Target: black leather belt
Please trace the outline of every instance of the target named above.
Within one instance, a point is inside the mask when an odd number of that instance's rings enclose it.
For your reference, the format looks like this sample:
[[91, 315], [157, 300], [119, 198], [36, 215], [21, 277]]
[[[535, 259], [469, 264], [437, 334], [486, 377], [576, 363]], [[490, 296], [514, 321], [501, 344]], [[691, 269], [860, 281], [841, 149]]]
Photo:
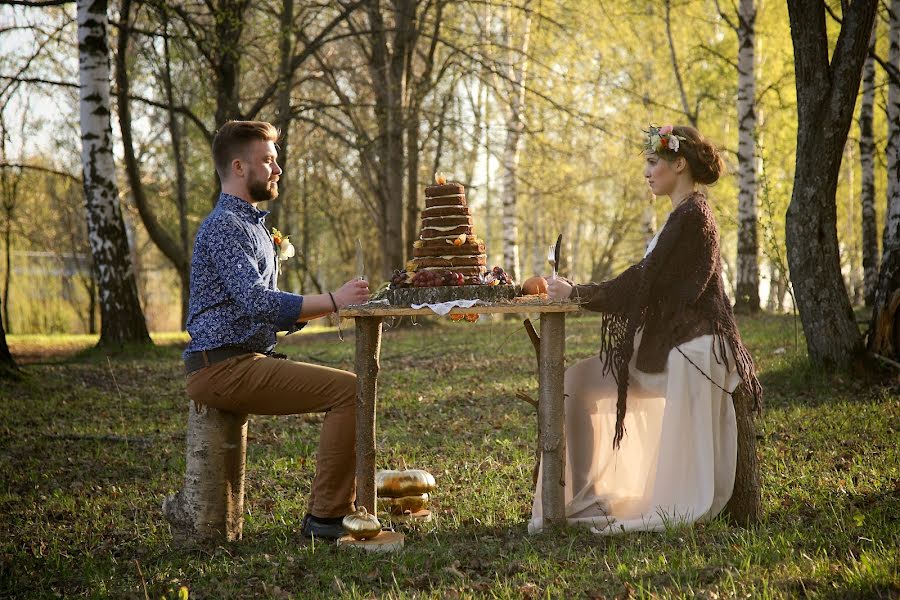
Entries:
[[184, 360], [186, 374], [189, 374], [200, 369], [233, 357], [254, 353], [244, 348], [234, 347], [222, 347], [205, 351], [195, 352], [189, 353]]

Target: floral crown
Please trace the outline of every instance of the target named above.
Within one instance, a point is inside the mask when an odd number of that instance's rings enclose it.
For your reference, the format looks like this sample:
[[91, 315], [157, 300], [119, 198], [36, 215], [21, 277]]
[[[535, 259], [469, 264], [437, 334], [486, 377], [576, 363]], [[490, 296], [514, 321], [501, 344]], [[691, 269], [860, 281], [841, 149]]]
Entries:
[[647, 151], [659, 154], [663, 150], [667, 150], [677, 154], [680, 146], [680, 142], [687, 139], [673, 133], [673, 126], [667, 125], [660, 127], [651, 124], [646, 132], [647, 135], [644, 146]]

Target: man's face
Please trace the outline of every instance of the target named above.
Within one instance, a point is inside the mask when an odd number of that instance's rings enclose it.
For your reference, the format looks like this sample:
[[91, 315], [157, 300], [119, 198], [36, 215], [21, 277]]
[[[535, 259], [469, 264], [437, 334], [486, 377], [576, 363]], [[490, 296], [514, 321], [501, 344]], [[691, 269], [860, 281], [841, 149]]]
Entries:
[[247, 187], [251, 201], [256, 202], [274, 200], [278, 195], [278, 183], [282, 170], [277, 163], [277, 153], [274, 143], [270, 141], [254, 141], [248, 147], [245, 160], [241, 161], [247, 180]]

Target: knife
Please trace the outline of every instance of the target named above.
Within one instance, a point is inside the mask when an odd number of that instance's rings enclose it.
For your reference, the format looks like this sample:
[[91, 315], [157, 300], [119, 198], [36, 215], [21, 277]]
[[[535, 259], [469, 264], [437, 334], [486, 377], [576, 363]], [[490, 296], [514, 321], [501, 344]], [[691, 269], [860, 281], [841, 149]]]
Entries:
[[359, 280], [365, 280], [365, 268], [363, 252], [360, 240], [358, 238], [356, 241], [356, 260], [357, 276]]
[[560, 259], [561, 255], [561, 250], [562, 234], [560, 234], [557, 239], [555, 247], [554, 256], [554, 279], [557, 275], [559, 270]]

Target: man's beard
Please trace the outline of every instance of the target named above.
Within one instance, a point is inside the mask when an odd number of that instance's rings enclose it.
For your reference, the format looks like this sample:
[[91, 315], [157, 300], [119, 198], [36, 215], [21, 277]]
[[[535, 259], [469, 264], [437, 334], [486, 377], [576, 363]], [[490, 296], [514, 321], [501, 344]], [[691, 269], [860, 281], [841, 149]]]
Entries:
[[248, 183], [248, 191], [252, 201], [257, 202], [268, 201], [273, 200], [278, 197], [278, 191], [277, 182], [273, 182], [260, 180], [253, 180]]

